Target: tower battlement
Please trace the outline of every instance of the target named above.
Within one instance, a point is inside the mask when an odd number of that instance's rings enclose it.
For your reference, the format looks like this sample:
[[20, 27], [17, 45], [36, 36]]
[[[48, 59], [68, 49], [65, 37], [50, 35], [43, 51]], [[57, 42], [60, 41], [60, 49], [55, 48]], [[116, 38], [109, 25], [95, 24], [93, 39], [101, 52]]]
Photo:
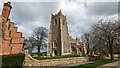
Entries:
[[67, 17], [61, 13], [63, 12], [61, 10], [56, 14], [52, 14], [51, 12], [51, 18], [54, 18], [58, 16], [61, 16], [65, 18]]

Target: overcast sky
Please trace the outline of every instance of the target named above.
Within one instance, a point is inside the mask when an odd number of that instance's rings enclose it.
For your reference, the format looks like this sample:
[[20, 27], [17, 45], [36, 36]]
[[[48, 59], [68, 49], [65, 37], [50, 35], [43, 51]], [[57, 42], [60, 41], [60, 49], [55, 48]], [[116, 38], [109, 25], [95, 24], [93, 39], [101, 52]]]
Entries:
[[[37, 27], [46, 27], [49, 31], [50, 25], [51, 13], [55, 14], [59, 12], [60, 8], [61, 9], [63, 14], [66, 15], [67, 19], [68, 28], [70, 36], [73, 36], [75, 38], [76, 36], [79, 37], [83, 34], [89, 32], [91, 28], [91, 25], [97, 22], [99, 19], [107, 17], [112, 16], [118, 15], [118, 2], [85, 2], [87, 3], [81, 2], [77, 2], [69, 0], [70, 1], [64, 2], [12, 2], [12, 7], [13, 7], [11, 11], [10, 18], [15, 24], [19, 29], [18, 31], [23, 32], [23, 34], [25, 37], [29, 37], [32, 33], [32, 30]], [[3, 2], [0, 2], [0, 12], [1, 14], [2, 6]], [[32, 1], [34, 0], [30, 0]]]

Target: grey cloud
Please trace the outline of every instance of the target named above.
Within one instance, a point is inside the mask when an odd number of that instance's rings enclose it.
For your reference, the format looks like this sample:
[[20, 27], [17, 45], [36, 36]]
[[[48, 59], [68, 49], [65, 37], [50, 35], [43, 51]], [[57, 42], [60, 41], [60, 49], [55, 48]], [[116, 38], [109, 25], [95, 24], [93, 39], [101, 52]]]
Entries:
[[103, 15], [107, 16], [117, 14], [118, 12], [118, 2], [91, 2], [89, 3], [88, 1], [87, 6], [87, 14], [94, 15]]
[[17, 26], [19, 27], [19, 31], [22, 31], [25, 37], [29, 37], [33, 29], [37, 27], [47, 27], [45, 28], [50, 29], [48, 28], [50, 21], [50, 15], [51, 13], [56, 11], [57, 9], [58, 11], [58, 7], [59, 3], [53, 2], [13, 2], [12, 5], [13, 7], [11, 12], [10, 19], [11, 17], [16, 25]]
[[[52, 13], [56, 13], [60, 9], [62, 9], [58, 7], [61, 5], [60, 2], [15, 2], [13, 3], [12, 4], [13, 8], [11, 14], [11, 18], [14, 17], [13, 21], [18, 24], [19, 23], [18, 27], [20, 27], [20, 29], [24, 34], [26, 37], [30, 36], [30, 34], [34, 28], [39, 26], [43, 26], [49, 29], [50, 19], [50, 14]], [[73, 11], [71, 7], [70, 9], [66, 11], [62, 10], [64, 15], [66, 15], [67, 19], [69, 33], [70, 35], [75, 37], [83, 34], [89, 32], [92, 24], [96, 23], [100, 16], [101, 17], [103, 15], [110, 16], [108, 15], [113, 15], [117, 13], [117, 3], [107, 2], [101, 2], [87, 3], [87, 8], [84, 7], [80, 2], [76, 2], [76, 3], [78, 7], [78, 8], [74, 10]], [[87, 11], [83, 11], [84, 8]], [[84, 12], [85, 14], [85, 15], [83, 14]], [[77, 13], [75, 12], [78, 11]], [[28, 30], [30, 31], [27, 31]]]
[[13, 4], [12, 2], [13, 8], [13, 9], [11, 13], [11, 15], [15, 17], [15, 19], [16, 19], [23, 22], [28, 22], [38, 20], [40, 16], [44, 17], [47, 21], [48, 20], [51, 12], [55, 11], [57, 9], [58, 3], [50, 2], [51, 3], [47, 2], [14, 2]]
[[[93, 24], [97, 23], [100, 18], [103, 17], [111, 16], [117, 14], [118, 8], [117, 9], [118, 5], [117, 2], [89, 2], [91, 3], [87, 4], [86, 13], [85, 11], [86, 15], [85, 13], [86, 17], [81, 15], [77, 16], [75, 16], [79, 14], [74, 14], [74, 18], [78, 18], [76, 22], [77, 23], [72, 24], [72, 25], [70, 23], [70, 27], [72, 27], [73, 24], [74, 27], [72, 28], [75, 30], [70, 29], [69, 31], [72, 33], [74, 33], [74, 35], [80, 33], [78, 34], [82, 34], [81, 35], [85, 33], [90, 32]], [[81, 9], [78, 9], [78, 11], [81, 11]], [[73, 19], [72, 22], [75, 22]], [[84, 17], [86, 18], [83, 18]]]

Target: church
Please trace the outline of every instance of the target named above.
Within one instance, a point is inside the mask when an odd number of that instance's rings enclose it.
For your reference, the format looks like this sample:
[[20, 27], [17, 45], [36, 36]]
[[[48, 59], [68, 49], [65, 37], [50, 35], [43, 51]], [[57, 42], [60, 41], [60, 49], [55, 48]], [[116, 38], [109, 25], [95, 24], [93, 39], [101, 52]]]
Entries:
[[82, 44], [81, 44], [79, 39], [78, 38], [74, 39], [70, 36], [69, 36], [67, 23], [66, 18], [66, 16], [62, 14], [61, 9], [57, 14], [53, 15], [55, 14], [51, 14], [50, 29], [48, 41], [47, 54], [48, 55], [54, 56], [59, 55], [75, 54], [82, 54], [83, 52], [83, 48]]

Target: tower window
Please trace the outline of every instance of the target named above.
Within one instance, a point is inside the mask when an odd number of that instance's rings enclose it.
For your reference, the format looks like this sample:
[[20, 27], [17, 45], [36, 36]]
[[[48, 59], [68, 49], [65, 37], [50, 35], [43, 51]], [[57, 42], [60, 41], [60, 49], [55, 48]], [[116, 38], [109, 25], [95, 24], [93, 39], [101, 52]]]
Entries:
[[55, 19], [55, 25], [57, 25], [57, 19]]
[[64, 26], [65, 22], [63, 19], [63, 24]]

